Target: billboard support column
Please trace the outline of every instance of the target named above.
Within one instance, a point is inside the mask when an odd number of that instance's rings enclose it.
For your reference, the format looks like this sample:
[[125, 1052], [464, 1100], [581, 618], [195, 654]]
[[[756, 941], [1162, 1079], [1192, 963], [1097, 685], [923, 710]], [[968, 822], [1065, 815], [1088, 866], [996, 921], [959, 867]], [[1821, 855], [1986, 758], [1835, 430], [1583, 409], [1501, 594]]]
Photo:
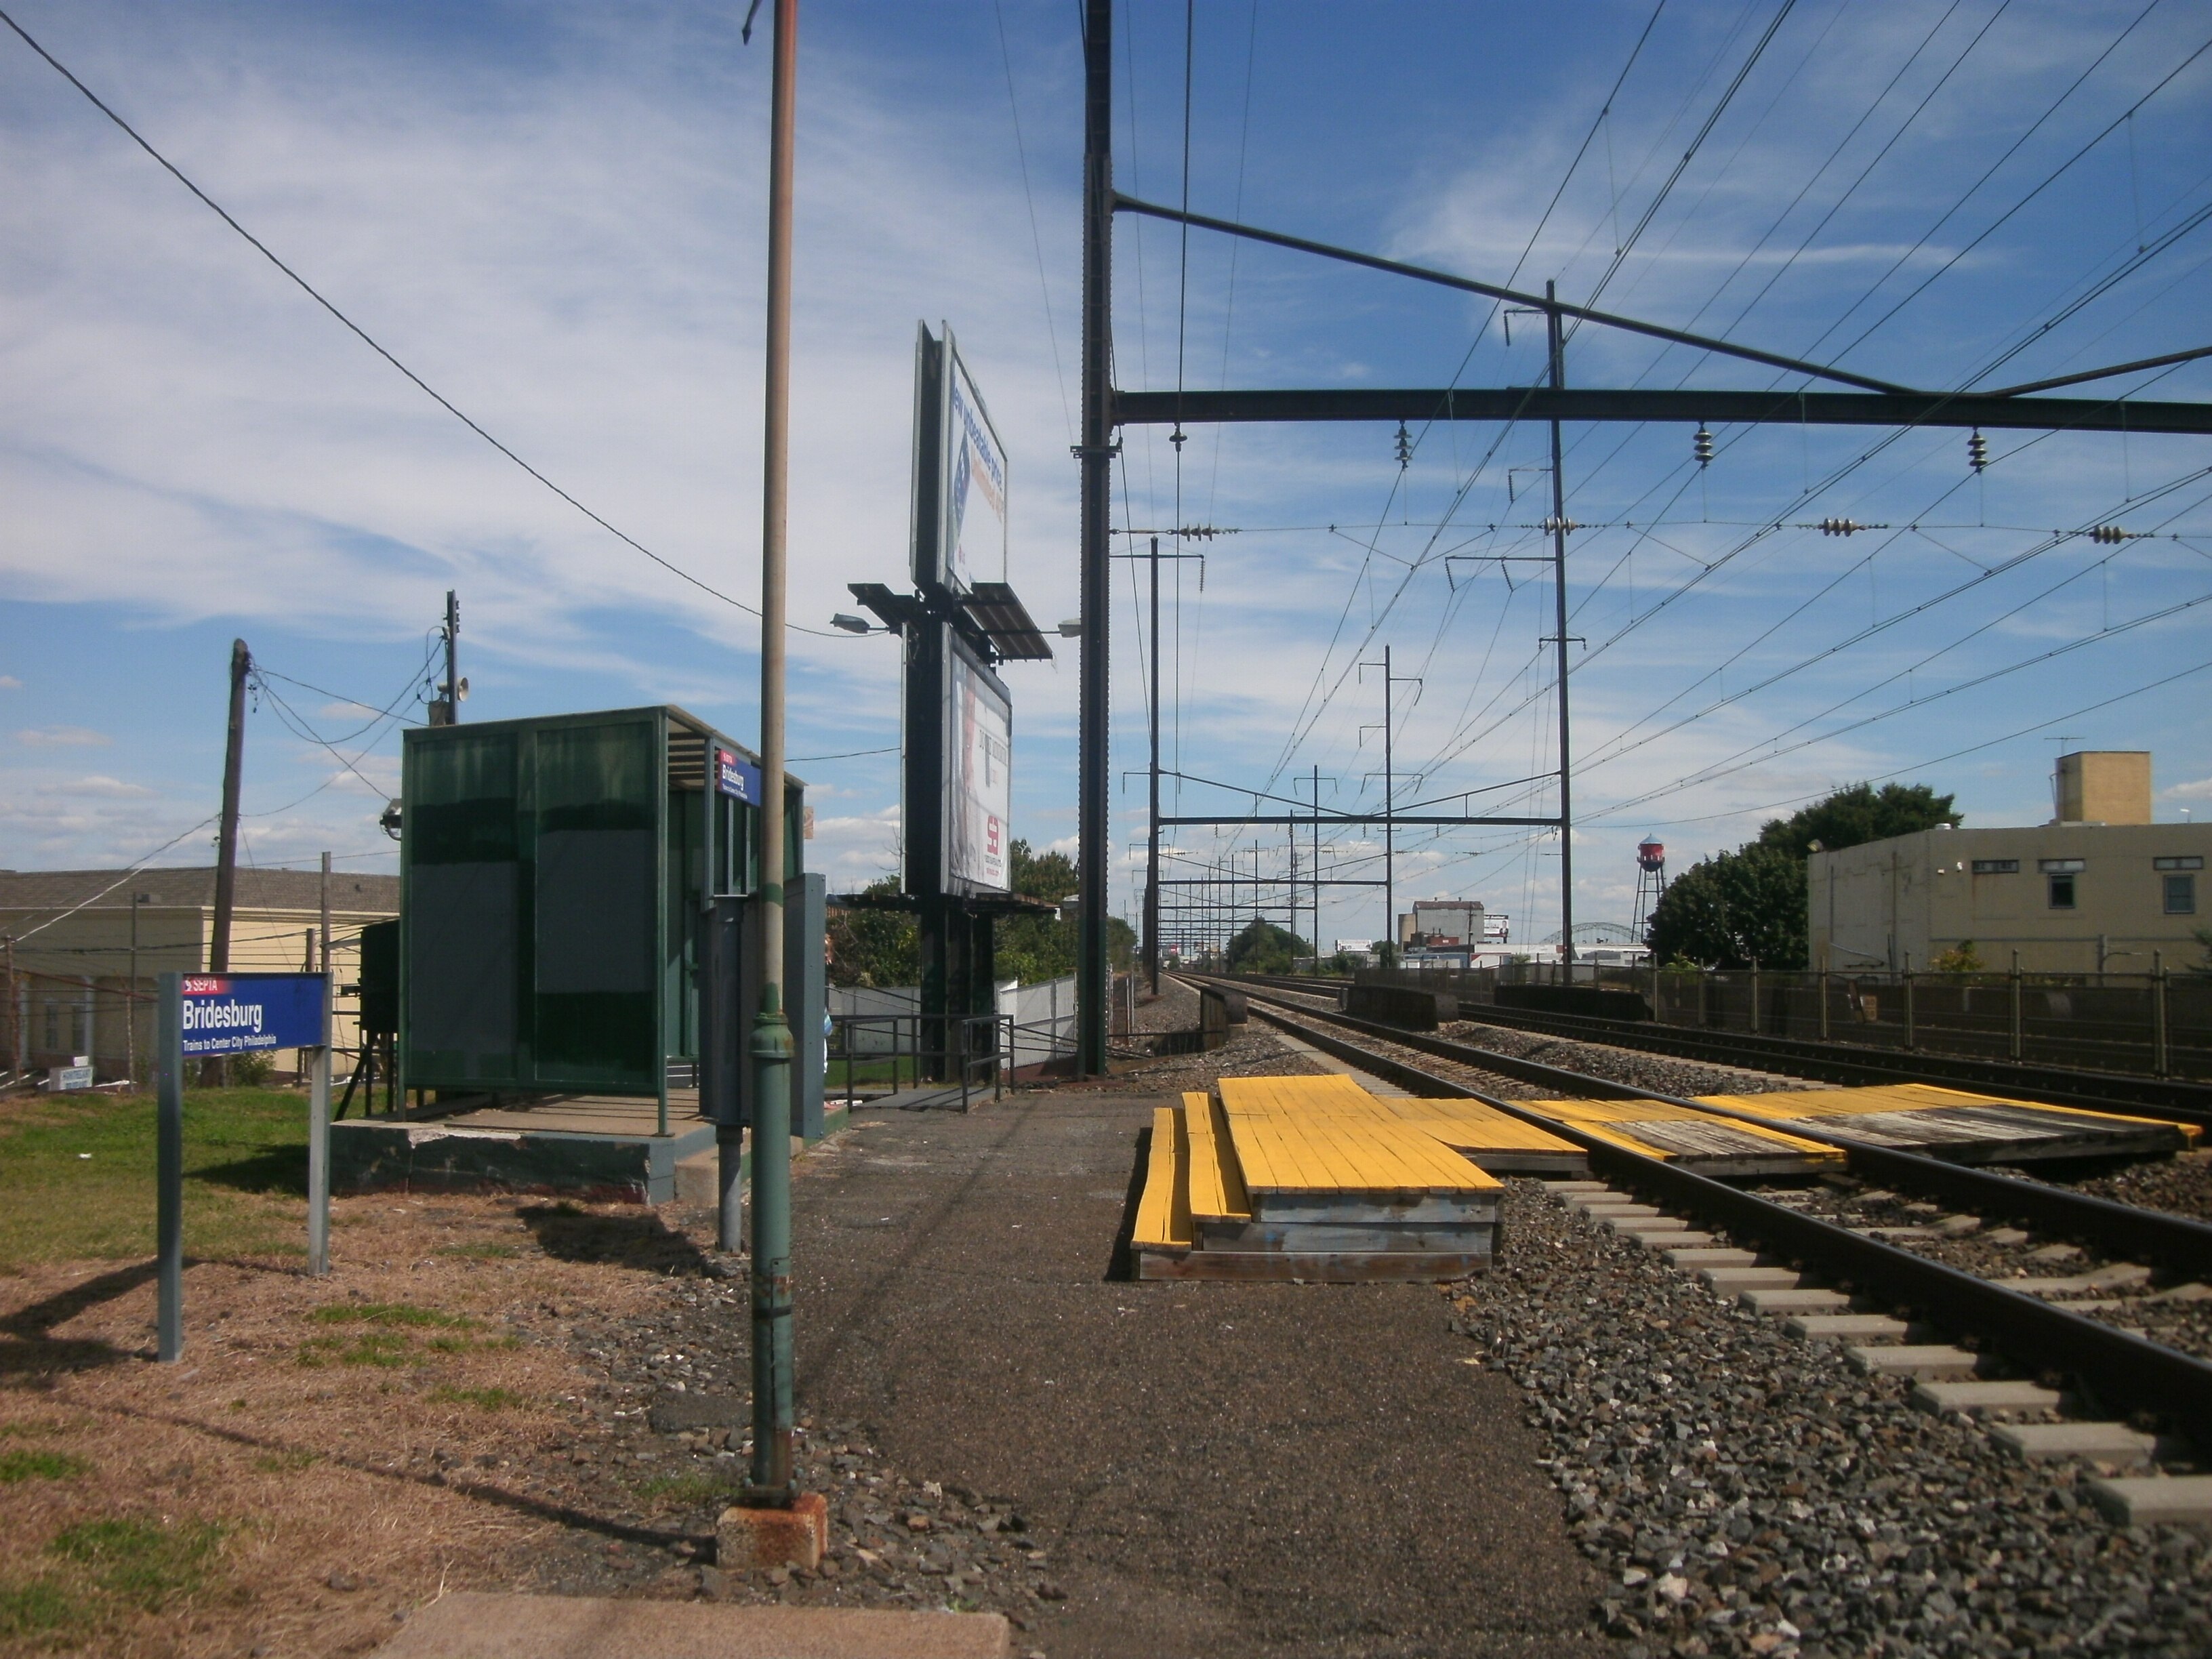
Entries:
[[1084, 236], [1080, 546], [1079, 936], [1076, 1070], [1078, 1076], [1102, 1076], [1107, 1069], [1109, 844], [1108, 841], [1110, 567], [1109, 544], [1112, 418], [1110, 368], [1112, 170], [1110, 142], [1112, 0], [1086, 0], [1085, 33], [1086, 75]]

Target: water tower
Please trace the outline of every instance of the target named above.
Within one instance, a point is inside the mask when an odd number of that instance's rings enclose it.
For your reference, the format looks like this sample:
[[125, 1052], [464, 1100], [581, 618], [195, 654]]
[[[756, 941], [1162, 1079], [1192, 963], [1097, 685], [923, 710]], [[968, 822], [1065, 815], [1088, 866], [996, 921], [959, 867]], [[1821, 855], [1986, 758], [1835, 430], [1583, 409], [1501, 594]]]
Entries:
[[1638, 883], [1632, 925], [1639, 939], [1647, 937], [1650, 917], [1666, 888], [1665, 846], [1656, 837], [1647, 836], [1637, 848]]

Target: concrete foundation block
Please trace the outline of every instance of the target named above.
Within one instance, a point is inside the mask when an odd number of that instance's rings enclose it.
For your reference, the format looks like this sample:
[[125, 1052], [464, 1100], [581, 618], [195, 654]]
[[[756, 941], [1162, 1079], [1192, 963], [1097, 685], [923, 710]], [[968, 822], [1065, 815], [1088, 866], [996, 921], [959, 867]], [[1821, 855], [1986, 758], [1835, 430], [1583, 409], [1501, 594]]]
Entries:
[[777, 1567], [797, 1568], [810, 1571], [817, 1569], [828, 1544], [827, 1503], [821, 1492], [799, 1493], [788, 1509], [734, 1506], [723, 1511], [717, 1526], [717, 1564], [726, 1571], [765, 1571]]

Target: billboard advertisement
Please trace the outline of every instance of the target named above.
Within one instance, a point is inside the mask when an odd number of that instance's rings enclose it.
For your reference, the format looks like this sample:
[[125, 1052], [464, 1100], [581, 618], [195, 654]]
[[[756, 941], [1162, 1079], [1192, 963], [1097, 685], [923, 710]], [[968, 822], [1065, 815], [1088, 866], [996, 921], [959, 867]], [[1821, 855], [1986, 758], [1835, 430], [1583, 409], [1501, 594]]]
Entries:
[[973, 381], [959, 357], [948, 325], [943, 337], [944, 400], [939, 447], [944, 465], [940, 491], [940, 567], [945, 585], [964, 593], [977, 582], [1005, 580], [1009, 537], [1006, 457]]
[[963, 649], [956, 646], [950, 653], [950, 685], [945, 748], [944, 886], [949, 891], [1005, 893], [1011, 890], [1011, 702], [1000, 682]]

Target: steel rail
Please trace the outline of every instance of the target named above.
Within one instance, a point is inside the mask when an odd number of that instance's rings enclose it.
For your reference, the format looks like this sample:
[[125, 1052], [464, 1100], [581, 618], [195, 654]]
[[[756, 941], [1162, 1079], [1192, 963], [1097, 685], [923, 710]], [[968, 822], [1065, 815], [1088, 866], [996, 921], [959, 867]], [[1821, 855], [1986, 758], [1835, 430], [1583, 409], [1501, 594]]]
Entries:
[[[1633, 1152], [1533, 1113], [1524, 1107], [1372, 1050], [1282, 1011], [1261, 1007], [1261, 1015], [1318, 1047], [1425, 1096], [1472, 1097], [1583, 1146], [1593, 1170], [1625, 1184], [1655, 1193], [1686, 1209], [1717, 1218], [1739, 1242], [1754, 1243], [1855, 1291], [1875, 1295], [1899, 1310], [1981, 1337], [2034, 1374], [2069, 1376], [2093, 1410], [2148, 1411], [2169, 1420], [2197, 1440], [2212, 1440], [2212, 1364], [1910, 1252], [1863, 1237], [1661, 1160]], [[1386, 1040], [1395, 1042], [1408, 1034], [1392, 1031]], [[1331, 1023], [1355, 1024], [1340, 1014]]]
[[[1515, 1008], [1460, 999], [1456, 1004], [1462, 1019], [1736, 1066], [1784, 1071], [1832, 1082], [1927, 1082], [1944, 1085], [1966, 1084], [2033, 1102], [2154, 1117], [2212, 1128], [2212, 1086], [2184, 1079], [2021, 1063], [1991, 1058], [1887, 1050], [1841, 1042], [1685, 1027], [1656, 1021], [1633, 1021]], [[1304, 994], [1334, 996], [1338, 988], [1320, 981], [1256, 975], [1248, 981]]]
[[[1884, 1146], [1819, 1125], [1793, 1119], [1787, 1133], [1844, 1150], [1853, 1170], [1947, 1198], [1956, 1204], [2031, 1222], [2042, 1231], [2062, 1234], [2191, 1276], [2212, 1275], [2212, 1225], [2018, 1176], [2004, 1176], [1932, 1157]], [[1615, 1081], [1342, 1013], [1301, 1010], [1333, 1024], [1461, 1065], [1522, 1079], [1571, 1096], [1615, 1099], [1651, 1099], [1765, 1128], [1782, 1127], [1759, 1115]]]
[[1663, 1024], [1504, 1007], [1462, 1000], [1459, 1017], [1477, 1022], [1735, 1065], [1766, 1060], [1786, 1062], [1788, 1069], [1830, 1081], [1924, 1081], [1941, 1084], [1970, 1084], [2050, 1103], [2160, 1117], [2212, 1127], [2212, 1087], [2182, 1080], [2083, 1069], [2027, 1065], [2005, 1060], [1913, 1053], [1909, 1056], [1856, 1044], [1740, 1032], [1712, 1033]]

